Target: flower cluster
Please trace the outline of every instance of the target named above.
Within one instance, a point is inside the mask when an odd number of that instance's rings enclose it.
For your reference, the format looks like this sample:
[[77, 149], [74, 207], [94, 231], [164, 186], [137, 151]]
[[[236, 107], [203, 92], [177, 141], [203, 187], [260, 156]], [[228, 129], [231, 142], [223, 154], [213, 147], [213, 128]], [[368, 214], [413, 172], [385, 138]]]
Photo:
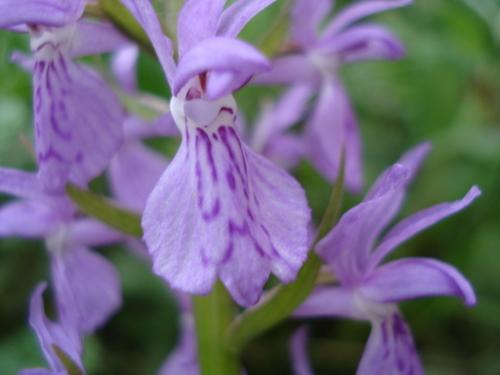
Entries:
[[[44, 239], [49, 255], [59, 324], [45, 317], [42, 295], [47, 284], [40, 284], [32, 295], [30, 321], [52, 370], [26, 369], [21, 374], [84, 373], [82, 338], [102, 326], [121, 305], [120, 278], [110, 261], [89, 248], [123, 241], [151, 262], [153, 271], [175, 289], [182, 307], [182, 338], [179, 346], [160, 370], [160, 374], [200, 373], [195, 340], [201, 327], [194, 325], [193, 307], [185, 294], [209, 296], [219, 279], [237, 305], [258, 309], [264, 286], [272, 273], [284, 285], [296, 280], [309, 252], [316, 251], [339, 284], [317, 287], [293, 313], [295, 317], [336, 316], [370, 321], [372, 330], [357, 374], [423, 374], [409, 329], [397, 308], [398, 301], [428, 296], [453, 295], [473, 305], [476, 297], [468, 281], [452, 266], [429, 258], [407, 258], [380, 264], [389, 252], [414, 234], [469, 205], [481, 192], [474, 186], [461, 201], [444, 203], [419, 212], [399, 223], [376, 242], [401, 207], [408, 187], [430, 147], [427, 142], [409, 151], [399, 162], [381, 174], [362, 202], [345, 213], [329, 233], [311, 249], [314, 226], [304, 190], [290, 172], [304, 158], [332, 184], [343, 178], [347, 190], [358, 194], [363, 188], [362, 143], [354, 111], [337, 71], [341, 65], [371, 60], [396, 60], [404, 57], [404, 45], [383, 26], [356, 22], [369, 15], [409, 5], [412, 0], [376, 0], [352, 2], [330, 19], [332, 0], [295, 0], [291, 2], [289, 38], [270, 60], [256, 47], [237, 37], [242, 28], [275, 0], [238, 0], [227, 5], [225, 0], [186, 0], [177, 18], [176, 37], [168, 38], [149, 0], [122, 0], [117, 11], [130, 16], [130, 25], [121, 23], [97, 2], [82, 0], [0, 0], [0, 28], [30, 34], [31, 56], [15, 53], [12, 58], [33, 75], [33, 116], [37, 174], [0, 167], [0, 191], [20, 198], [0, 208], [0, 235]], [[139, 49], [133, 28], [138, 23], [147, 36], [166, 77], [172, 95], [155, 120], [144, 120], [126, 104], [140, 97], [135, 72]], [[120, 226], [85, 215], [86, 205], [79, 206], [66, 194], [66, 185], [85, 190], [91, 180], [105, 172], [115, 205], [141, 216], [142, 242], [118, 230]], [[268, 103], [255, 125], [246, 129], [232, 93], [246, 85], [287, 86], [276, 101]], [[181, 137], [179, 148], [171, 161], [145, 144], [144, 139], [158, 137]], [[311, 374], [304, 351], [305, 331], [300, 331], [292, 343], [296, 374]], [[75, 58], [111, 52], [111, 73], [105, 76]], [[100, 18], [84, 10], [98, 7]]]

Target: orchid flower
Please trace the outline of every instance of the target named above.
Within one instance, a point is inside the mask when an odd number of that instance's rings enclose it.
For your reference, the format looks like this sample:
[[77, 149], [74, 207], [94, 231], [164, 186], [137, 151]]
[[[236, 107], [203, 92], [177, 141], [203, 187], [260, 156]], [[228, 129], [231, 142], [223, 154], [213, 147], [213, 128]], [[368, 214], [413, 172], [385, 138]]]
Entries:
[[36, 146], [39, 169], [39, 177], [45, 190], [61, 193], [68, 180], [82, 185], [103, 172], [109, 161], [122, 141], [123, 112], [119, 99], [96, 73], [72, 60], [76, 57], [99, 53], [124, 45], [129, 42], [108, 24], [91, 23], [80, 20], [86, 3], [84, 0], [32, 0], [28, 1], [8, 0], [0, 0], [0, 28], [12, 28], [29, 31], [31, 38], [31, 46], [34, 62], [33, 66], [34, 118]]
[[182, 9], [178, 21], [179, 62], [177, 67], [172, 57], [172, 43], [163, 34], [155, 14], [148, 1], [123, 0], [147, 32], [155, 48], [173, 93], [170, 105], [172, 115], [182, 135], [182, 143], [176, 155], [149, 197], [143, 217], [144, 238], [152, 258], [154, 271], [168, 281], [172, 287], [194, 294], [206, 295], [210, 292], [217, 278], [221, 279], [235, 300], [242, 305], [253, 305], [259, 300], [264, 284], [272, 271], [284, 283], [293, 281], [307, 254], [307, 224], [310, 216], [303, 190], [293, 178], [242, 143], [235, 127], [237, 108], [231, 93], [249, 80], [254, 73], [268, 69], [269, 63], [253, 46], [234, 38], [250, 18], [274, 1], [257, 1], [239, 0], [223, 11], [225, 0], [189, 0]]
[[331, 10], [333, 2], [329, 0], [317, 0], [313, 2], [306, 0], [296, 0], [292, 9], [289, 47], [283, 54], [272, 61], [272, 71], [258, 74], [251, 82], [256, 85], [287, 84], [298, 90], [310, 92], [302, 98], [306, 103], [319, 89], [319, 94], [314, 108], [306, 123], [304, 145], [305, 151], [315, 167], [332, 182], [338, 174], [342, 147], [346, 149], [346, 168], [345, 179], [347, 188], [354, 192], [360, 192], [362, 185], [361, 144], [355, 116], [348, 98], [338, 76], [337, 70], [341, 65], [370, 60], [394, 60], [403, 57], [404, 49], [400, 42], [387, 30], [379, 26], [370, 24], [351, 25], [365, 16], [410, 4], [413, 0], [380, 0], [358, 1], [346, 7], [324, 26], [320, 27]]
[[8, 202], [0, 208], [0, 237], [17, 236], [33, 239], [44, 239], [50, 256], [53, 282], [56, 293], [57, 306], [61, 323], [67, 330], [74, 342], [79, 342], [81, 333], [90, 333], [106, 322], [110, 315], [114, 313], [121, 304], [121, 292], [119, 276], [113, 265], [101, 255], [92, 251], [87, 247], [104, 245], [122, 240], [123, 235], [111, 229], [94, 219], [76, 217], [75, 207], [66, 196], [50, 195], [44, 192], [35, 174], [0, 167], [0, 192], [19, 196], [23, 200]]
[[406, 374], [423, 374], [423, 369], [417, 354], [410, 331], [398, 309], [397, 302], [416, 298], [443, 295], [451, 295], [464, 300], [465, 305], [474, 305], [477, 299], [469, 282], [451, 265], [429, 258], [406, 258], [380, 264], [383, 259], [400, 244], [422, 230], [469, 205], [481, 192], [477, 187], [473, 186], [463, 199], [453, 202], [442, 203], [415, 213], [394, 226], [380, 241], [373, 251], [373, 245], [384, 229], [397, 213], [405, 195], [405, 188], [416, 172], [421, 161], [429, 149], [429, 144], [423, 144], [410, 151], [396, 164], [382, 174], [368, 193], [363, 202], [346, 212], [332, 231], [318, 243], [316, 250], [340, 282], [340, 286], [324, 287], [313, 292], [293, 314], [297, 317], [335, 316], [369, 321], [373, 327], [357, 372], [358, 375], [375, 374], [401, 375]]
[[51, 370], [37, 368], [27, 369], [20, 371], [19, 375], [64, 375], [68, 373], [67, 368], [61, 359], [65, 357], [67, 365], [68, 359], [72, 362], [72, 365], [76, 366], [79, 372], [84, 375], [83, 365], [81, 359], [82, 350], [81, 345], [75, 345], [64, 326], [50, 320], [45, 316], [43, 300], [42, 295], [48, 284], [44, 282], [39, 284], [36, 288], [31, 298], [29, 320], [31, 326], [35, 331], [38, 337], [41, 347], [46, 358], [49, 363]]

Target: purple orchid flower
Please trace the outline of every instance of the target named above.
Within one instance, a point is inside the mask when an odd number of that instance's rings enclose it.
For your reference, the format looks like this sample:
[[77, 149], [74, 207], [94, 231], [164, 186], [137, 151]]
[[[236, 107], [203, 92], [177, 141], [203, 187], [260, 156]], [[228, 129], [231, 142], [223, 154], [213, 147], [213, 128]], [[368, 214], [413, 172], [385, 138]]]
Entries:
[[332, 182], [337, 176], [343, 144], [346, 150], [346, 187], [354, 192], [359, 192], [362, 186], [361, 143], [354, 113], [337, 73], [339, 66], [361, 61], [384, 59], [392, 60], [401, 58], [404, 54], [404, 49], [400, 42], [389, 32], [380, 26], [368, 24], [351, 26], [354, 22], [369, 15], [410, 4], [413, 0], [380, 0], [360, 1], [348, 6], [339, 13], [320, 30], [320, 26], [331, 10], [333, 2], [329, 0], [319, 0], [312, 2], [305, 0], [296, 0], [291, 14], [290, 45], [289, 51], [272, 61], [272, 71], [257, 75], [251, 82], [258, 85], [267, 84], [290, 84], [302, 91], [309, 90], [309, 95], [304, 95], [303, 100], [307, 101], [319, 90], [319, 94], [315, 108], [306, 123], [304, 145], [305, 151], [315, 167]]
[[62, 192], [67, 181], [83, 184], [102, 173], [122, 141], [123, 112], [119, 99], [96, 73], [72, 60], [76, 57], [105, 52], [123, 45], [129, 42], [109, 25], [80, 21], [86, 2], [82, 0], [33, 0], [29, 1], [7, 0], [0, 0], [0, 28], [14, 28], [29, 31], [34, 62], [33, 67], [34, 119], [37, 156], [39, 167], [39, 177], [44, 188], [51, 192]]
[[331, 232], [317, 244], [316, 250], [340, 282], [340, 286], [324, 287], [315, 291], [293, 314], [298, 317], [336, 316], [370, 321], [372, 328], [357, 374], [423, 374], [423, 370], [414, 346], [410, 330], [398, 310], [397, 302], [416, 298], [443, 295], [451, 295], [464, 300], [465, 305], [474, 305], [476, 300], [472, 287], [466, 279], [451, 265], [429, 258], [404, 258], [380, 265], [381, 261], [400, 244], [420, 231], [469, 205], [481, 192], [477, 187], [473, 186], [463, 199], [454, 202], [442, 203], [415, 213], [394, 226], [380, 241], [373, 251], [373, 245], [389, 222], [394, 218], [404, 198], [406, 186], [416, 172], [421, 161], [429, 149], [429, 144], [423, 144], [411, 150], [396, 164], [382, 174], [368, 193], [363, 202], [346, 212]]
[[66, 327], [50, 320], [45, 315], [42, 295], [48, 283], [43, 282], [37, 286], [31, 298], [29, 323], [35, 331], [38, 337], [43, 352], [50, 366], [51, 370], [37, 368], [27, 369], [20, 371], [19, 375], [64, 375], [68, 373], [57, 352], [69, 358], [78, 368], [80, 373], [84, 375], [83, 365], [81, 359], [81, 345], [75, 345], [70, 334], [66, 331]]
[[67, 329], [74, 342], [79, 343], [81, 333], [90, 333], [103, 324], [121, 305], [121, 296], [120, 279], [114, 267], [106, 258], [92, 251], [87, 247], [103, 245], [123, 240], [123, 235], [90, 218], [75, 218], [75, 207], [66, 196], [49, 195], [44, 192], [35, 174], [0, 167], [0, 192], [15, 195], [24, 199], [10, 202], [0, 208], [0, 237], [17, 236], [34, 239], [44, 239], [51, 258], [51, 268], [58, 310], [62, 325]]
[[268, 62], [261, 53], [247, 43], [234, 38], [250, 18], [274, 1], [239, 0], [223, 11], [225, 0], [189, 0], [183, 8], [178, 18], [179, 62], [177, 68], [172, 58], [172, 44], [163, 34], [155, 14], [148, 1], [123, 1], [137, 17], [152, 41], [172, 89], [173, 97], [170, 104], [172, 115], [182, 135], [182, 143], [174, 159], [160, 179], [150, 196], [143, 217], [144, 238], [153, 260], [153, 269], [174, 287], [189, 293], [205, 295], [209, 294], [216, 279], [220, 278], [238, 303], [242, 305], [253, 305], [259, 300], [264, 284], [272, 271], [284, 283], [293, 281], [307, 254], [307, 225], [310, 216], [303, 190], [293, 178], [242, 143], [235, 127], [237, 108], [231, 93], [249, 80], [254, 73], [268, 69]]

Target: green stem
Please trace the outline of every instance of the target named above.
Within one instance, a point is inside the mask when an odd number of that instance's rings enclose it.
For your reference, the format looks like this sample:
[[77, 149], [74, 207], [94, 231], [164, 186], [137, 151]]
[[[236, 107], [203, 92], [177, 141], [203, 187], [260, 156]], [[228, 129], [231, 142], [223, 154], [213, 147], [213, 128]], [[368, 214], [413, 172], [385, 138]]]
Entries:
[[238, 357], [229, 351], [225, 345], [224, 339], [226, 330], [237, 313], [236, 306], [231, 297], [221, 282], [217, 281], [210, 295], [206, 296], [193, 296], [193, 307], [196, 324], [196, 328], [198, 345], [198, 358], [202, 375], [240, 375], [240, 368]]

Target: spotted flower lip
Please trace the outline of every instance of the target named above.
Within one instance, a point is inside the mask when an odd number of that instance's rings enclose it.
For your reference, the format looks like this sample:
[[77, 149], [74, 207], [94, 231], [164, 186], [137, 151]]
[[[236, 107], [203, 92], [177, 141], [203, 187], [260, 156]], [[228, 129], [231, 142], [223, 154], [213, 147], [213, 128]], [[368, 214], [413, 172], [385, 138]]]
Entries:
[[372, 331], [356, 374], [424, 374], [414, 346], [410, 331], [397, 308], [397, 302], [416, 298], [446, 295], [454, 296], [463, 300], [465, 305], [475, 305], [476, 298], [471, 285], [453, 266], [434, 259], [409, 257], [380, 264], [382, 260], [400, 244], [422, 230], [468, 206], [482, 192], [474, 185], [462, 199], [452, 202], [442, 203], [418, 212], [401, 221], [385, 234], [375, 248], [375, 243], [388, 223], [395, 217], [404, 199], [406, 187], [413, 178], [430, 146], [426, 142], [412, 149], [402, 157], [400, 161], [382, 173], [371, 188], [362, 202], [345, 213], [331, 232], [318, 243], [316, 250], [340, 281], [340, 286], [323, 287], [314, 291], [295, 312], [294, 316], [334, 316], [371, 321]]
[[32, 62], [23, 65], [32, 68], [34, 121], [37, 159], [39, 167], [39, 178], [46, 192], [62, 193], [68, 181], [83, 185], [102, 173], [123, 140], [122, 126], [124, 115], [120, 101], [98, 74], [90, 69], [74, 62], [73, 58], [90, 54], [100, 53], [125, 45], [127, 41], [111, 25], [80, 21], [86, 2], [82, 0], [69, 1], [59, 0], [8, 1], [2, 0], [0, 6], [0, 27], [10, 27], [26, 25], [31, 37]]
[[[235, 130], [236, 104], [232, 96], [213, 101], [204, 101], [199, 80], [190, 83], [178, 97], [174, 97], [171, 102], [172, 114], [183, 136], [183, 141], [175, 157], [152, 192], [143, 215], [144, 239], [152, 256], [154, 272], [165, 278], [173, 287], [194, 294], [208, 294], [217, 278], [221, 279], [237, 302], [242, 305], [253, 305], [259, 300], [264, 284], [272, 271], [283, 283], [292, 281], [307, 256], [307, 225], [310, 214], [303, 190], [292, 177], [243, 144]], [[178, 211], [183, 215], [171, 215]]]
[[246, 306], [256, 304], [262, 293], [263, 286], [272, 271], [284, 283], [292, 281], [306, 258], [308, 237], [307, 230], [310, 214], [304, 192], [298, 183], [289, 175], [242, 143], [235, 126], [237, 108], [231, 93], [247, 82], [254, 73], [268, 69], [269, 65], [264, 56], [253, 47], [234, 38], [248, 20], [273, 1], [239, 0], [223, 11], [225, 0], [188, 0], [181, 10], [178, 21], [179, 65], [175, 64], [172, 57], [172, 43], [164, 36], [154, 11], [148, 1], [124, 0], [125, 4], [137, 18], [152, 41], [174, 95], [170, 103], [172, 116], [182, 135], [182, 142], [176, 155], [154, 188], [147, 202], [142, 221], [145, 241], [153, 261], [153, 271], [169, 282], [173, 287], [192, 294], [206, 295], [210, 292], [217, 278], [221, 279], [237, 303]]

